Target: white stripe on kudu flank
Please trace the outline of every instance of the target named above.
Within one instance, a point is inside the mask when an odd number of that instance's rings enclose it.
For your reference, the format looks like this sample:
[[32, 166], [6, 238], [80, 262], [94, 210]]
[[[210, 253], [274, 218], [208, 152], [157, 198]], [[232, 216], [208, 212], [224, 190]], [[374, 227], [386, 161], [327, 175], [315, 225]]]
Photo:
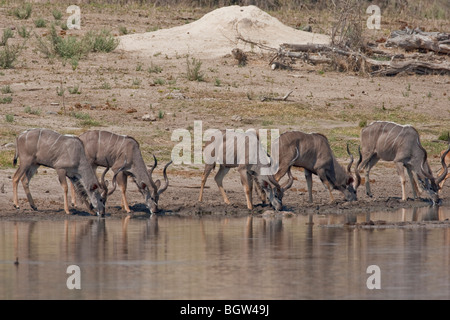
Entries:
[[42, 129], [40, 129], [39, 132], [38, 140], [36, 144], [37, 149], [39, 146], [40, 139], [41, 137]]
[[120, 149], [124, 142], [126, 138], [126, 136], [123, 136], [123, 139], [121, 145], [119, 146], [119, 150]]
[[[391, 134], [392, 130], [393, 130], [397, 127], [393, 126], [392, 127], [389, 131], [389, 132], [386, 137], [385, 140], [384, 147], [385, 147], [389, 137]], [[390, 145], [393, 146], [393, 144]]]
[[405, 128], [406, 127], [402, 127], [402, 128], [397, 136], [394, 140], [392, 144], [392, 146], [394, 146], [396, 141], [401, 134]]
[[62, 135], [59, 135], [55, 140], [53, 144], [52, 144], [48, 150], [52, 150], [51, 149], [57, 142]]

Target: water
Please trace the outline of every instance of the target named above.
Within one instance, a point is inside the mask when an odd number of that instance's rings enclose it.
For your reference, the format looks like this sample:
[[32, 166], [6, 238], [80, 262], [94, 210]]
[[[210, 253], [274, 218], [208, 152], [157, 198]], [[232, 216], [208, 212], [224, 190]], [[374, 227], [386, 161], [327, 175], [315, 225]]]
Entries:
[[[183, 217], [165, 216], [149, 218], [98, 219], [94, 218], [27, 221], [0, 221], [0, 299], [248, 299], [450, 299], [450, 225], [443, 220], [450, 219], [450, 208], [418, 208], [385, 213], [296, 216], [279, 218], [249, 217]], [[79, 273], [80, 289], [68, 289], [68, 278]], [[358, 224], [370, 220], [375, 222], [375, 228], [347, 226], [349, 222]], [[380, 283], [381, 289], [369, 289], [367, 283], [370, 276], [380, 276], [369, 283]], [[79, 271], [73, 274], [66, 269], [73, 264], [79, 267]], [[370, 265], [379, 266], [379, 273], [367, 272]], [[397, 222], [394, 228], [389, 222]], [[426, 225], [419, 221], [429, 221]]]

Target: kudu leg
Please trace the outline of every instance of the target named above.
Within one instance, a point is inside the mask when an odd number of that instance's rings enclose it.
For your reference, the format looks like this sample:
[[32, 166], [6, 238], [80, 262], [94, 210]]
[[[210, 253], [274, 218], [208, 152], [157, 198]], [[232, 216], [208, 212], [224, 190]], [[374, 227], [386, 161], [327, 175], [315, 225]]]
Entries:
[[204, 187], [206, 183], [208, 177], [210, 173], [215, 166], [210, 165], [206, 165], [205, 168], [204, 173], [203, 171], [202, 177], [200, 191], [198, 202], [202, 202], [203, 197]]
[[[439, 184], [439, 193], [441, 193], [443, 186], [445, 182], [449, 177], [450, 179], [450, 173], [448, 173], [445, 177]], [[439, 176], [443, 173], [444, 169], [442, 168], [441, 168], [438, 173], [437, 176]]]
[[404, 172], [404, 167], [402, 163], [396, 163], [396, 166], [398, 174], [400, 178], [402, 190], [402, 200], [405, 201], [407, 200], [406, 193], [405, 184], [406, 186], [406, 180]]
[[367, 168], [365, 174], [365, 187], [367, 196], [372, 197], [373, 197], [370, 186], [370, 171], [376, 164], [379, 160], [379, 158], [375, 156], [371, 156], [370, 159], [367, 164]]
[[417, 177], [409, 167], [406, 167], [408, 175], [412, 188], [413, 196], [415, 200], [416, 198], [417, 200], [418, 196], [421, 192], [417, 183]]
[[126, 196], [127, 182], [127, 175], [122, 172], [121, 172], [117, 174], [116, 179], [117, 183], [119, 186], [121, 190], [121, 203], [122, 209], [129, 213], [131, 212], [131, 209], [129, 207]]
[[308, 202], [311, 203], [313, 202], [312, 189], [313, 184], [312, 177], [312, 172], [306, 169], [304, 169], [304, 172], [307, 184], [308, 196]]
[[33, 210], [37, 210], [37, 208], [32, 197], [29, 187], [29, 183], [31, 179], [36, 172], [39, 166], [31, 166], [26, 170], [25, 175], [22, 176], [21, 181], [25, 192], [29, 203], [31, 207]]
[[59, 181], [63, 190], [64, 204], [64, 210], [66, 214], [70, 214], [68, 202], [68, 186], [66, 178], [66, 171], [64, 170], [57, 170]]
[[72, 182], [70, 180], [69, 185], [70, 183], [71, 199], [71, 203], [72, 207], [76, 207], [77, 203], [76, 205], [76, 195], [75, 188]]
[[18, 184], [25, 172], [24, 166], [19, 166], [14, 175], [12, 180], [13, 182], [13, 199], [14, 207], [17, 209], [19, 209], [18, 198]]
[[222, 166], [221, 165], [217, 173], [214, 178], [222, 195], [223, 199], [226, 204], [230, 204], [230, 202], [223, 187], [223, 180], [226, 174], [229, 172], [230, 168], [229, 168]]
[[239, 171], [241, 178], [241, 184], [243, 185], [245, 193], [247, 204], [248, 209], [251, 210], [253, 209], [252, 200], [252, 192], [253, 182], [253, 178], [247, 171], [247, 170], [242, 169], [244, 170], [239, 170]]

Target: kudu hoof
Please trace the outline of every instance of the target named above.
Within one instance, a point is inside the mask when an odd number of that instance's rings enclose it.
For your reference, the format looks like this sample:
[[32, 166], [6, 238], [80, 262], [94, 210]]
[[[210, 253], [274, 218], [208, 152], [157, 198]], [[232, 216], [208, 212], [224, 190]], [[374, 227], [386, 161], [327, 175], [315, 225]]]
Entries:
[[36, 206], [31, 206], [31, 208], [35, 211], [37, 211], [38, 210]]

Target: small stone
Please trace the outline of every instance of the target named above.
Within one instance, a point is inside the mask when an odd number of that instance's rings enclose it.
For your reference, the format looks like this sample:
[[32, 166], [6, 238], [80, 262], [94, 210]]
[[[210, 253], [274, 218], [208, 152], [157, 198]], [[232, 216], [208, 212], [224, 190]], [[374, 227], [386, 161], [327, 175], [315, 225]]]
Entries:
[[153, 114], [146, 114], [142, 116], [142, 120], [145, 121], [156, 121], [156, 116]]

